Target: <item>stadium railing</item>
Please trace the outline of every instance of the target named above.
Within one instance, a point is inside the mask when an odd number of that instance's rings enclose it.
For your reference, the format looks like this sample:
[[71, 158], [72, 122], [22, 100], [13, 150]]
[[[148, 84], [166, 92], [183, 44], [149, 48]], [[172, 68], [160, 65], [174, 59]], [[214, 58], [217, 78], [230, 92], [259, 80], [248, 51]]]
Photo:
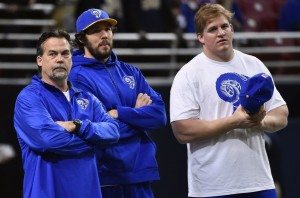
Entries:
[[[150, 84], [160, 86], [171, 85], [173, 79], [178, 70], [188, 61], [193, 57], [202, 51], [201, 46], [197, 43], [195, 34], [183, 34], [182, 38], [188, 45], [183, 47], [178, 45], [178, 38], [176, 34], [172, 33], [147, 33], [143, 39], [136, 33], [116, 33], [114, 39], [116, 44], [114, 50], [122, 59], [135, 65], [141, 69], [150, 83]], [[234, 38], [235, 48], [243, 52], [257, 56], [262, 60], [272, 73], [276, 82], [281, 83], [300, 83], [300, 46], [295, 45], [295, 41], [300, 41], [300, 32], [236, 32]], [[0, 58], [4, 60], [0, 62], [0, 71], [11, 71], [2, 73], [9, 75], [0, 75], [0, 84], [28, 84], [31, 74], [36, 71], [35, 56], [35, 48], [31, 47], [0, 47]], [[11, 33], [5, 34], [0, 32], [0, 40], [24, 41], [35, 42], [40, 34]], [[12, 73], [16, 74], [18, 72], [26, 74], [26, 76], [10, 75]], [[26, 56], [25, 61], [21, 60]], [[286, 41], [294, 41], [292, 42], [284, 42]], [[131, 44], [133, 41], [134, 45]]]

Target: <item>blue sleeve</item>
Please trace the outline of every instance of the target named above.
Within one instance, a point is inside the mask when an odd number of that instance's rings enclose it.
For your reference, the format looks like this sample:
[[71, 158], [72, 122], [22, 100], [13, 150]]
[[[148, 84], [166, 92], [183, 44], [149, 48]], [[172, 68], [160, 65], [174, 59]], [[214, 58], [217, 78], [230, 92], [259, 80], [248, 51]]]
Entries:
[[92, 123], [89, 119], [83, 120], [83, 123], [79, 130], [78, 135], [83, 139], [94, 144], [109, 144], [117, 142], [120, 136], [118, 130], [119, 130], [119, 126], [117, 122], [108, 115], [104, 109], [102, 103], [94, 96], [92, 96], [93, 105], [94, 119]]
[[299, 12], [296, 12], [297, 8], [299, 8], [298, 3], [296, 2], [290, 1], [283, 5], [278, 22], [278, 28], [282, 31], [295, 31], [296, 28], [299, 28], [300, 22], [296, 19], [298, 19]]
[[137, 90], [139, 94], [140, 93], [147, 93], [150, 97], [152, 101], [152, 104], [138, 108], [134, 108], [123, 106], [117, 106], [118, 114], [118, 119], [123, 122], [127, 124], [131, 125], [142, 130], [150, 130], [165, 126], [167, 118], [166, 117], [165, 105], [162, 99], [162, 97], [149, 86], [144, 77], [138, 69], [136, 77], [137, 83], [135, 83], [139, 86]]
[[24, 92], [16, 99], [14, 118], [14, 125], [17, 133], [20, 138], [33, 150], [40, 152], [51, 152], [63, 155], [76, 155], [90, 151], [94, 149], [94, 147], [74, 134], [68, 133], [65, 129], [54, 122], [46, 108], [41, 98], [36, 94], [32, 94], [29, 92]]
[[[73, 85], [78, 88], [89, 92], [92, 93], [94, 93], [94, 95], [97, 95], [97, 89], [93, 89], [91, 86], [92, 82], [88, 83], [85, 82], [89, 82], [89, 78], [88, 80], [85, 76], [79, 75], [75, 75], [75, 74], [71, 72], [71, 74], [69, 77], [72, 82]], [[131, 127], [127, 124], [119, 120], [115, 120], [118, 122], [119, 127], [119, 131], [120, 139], [131, 137], [136, 135], [136, 131]], [[106, 109], [103, 111], [107, 111]], [[104, 104], [103, 107], [105, 108]]]

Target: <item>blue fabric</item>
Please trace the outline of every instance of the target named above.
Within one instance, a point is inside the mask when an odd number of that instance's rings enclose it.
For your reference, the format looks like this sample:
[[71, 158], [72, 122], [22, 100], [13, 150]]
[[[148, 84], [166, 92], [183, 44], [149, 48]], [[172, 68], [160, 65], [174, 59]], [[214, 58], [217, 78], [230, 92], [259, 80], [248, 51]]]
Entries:
[[[101, 184], [105, 185], [116, 184], [128, 184], [154, 180], [158, 180], [159, 176], [157, 163], [155, 157], [156, 151], [156, 147], [154, 143], [147, 134], [147, 130], [152, 130], [166, 125], [166, 117], [165, 106], [161, 96], [148, 85], [139, 69], [131, 65], [118, 61], [116, 54], [112, 53], [110, 59], [104, 64], [94, 59], [84, 57], [81, 51], [76, 51], [73, 56], [73, 66], [69, 78], [77, 87], [92, 93], [103, 103], [108, 110], [113, 109], [117, 109], [119, 114], [118, 121], [120, 128], [120, 141], [116, 144], [109, 148], [105, 149], [99, 169], [101, 180]], [[139, 93], [147, 93], [153, 101], [151, 105], [146, 106], [139, 108], [135, 108], [136, 98]]]
[[195, 32], [195, 27], [194, 18], [197, 11], [197, 9], [195, 10], [191, 9], [187, 3], [182, 3], [180, 7], [180, 10], [181, 12], [184, 16], [186, 20], [187, 25], [185, 29], [185, 32], [190, 33]]
[[114, 26], [118, 23], [117, 22], [115, 19], [109, 18], [109, 17], [108, 13], [102, 10], [92, 8], [94, 9], [90, 9], [82, 13], [78, 18], [76, 22], [76, 31], [79, 32], [83, 31], [84, 30], [97, 22], [104, 21], [108, 22], [113, 26]]
[[300, 31], [300, 11], [299, 13], [300, 7], [300, 1], [298, 0], [287, 0], [283, 6], [282, 6], [279, 19], [278, 22], [278, 28], [282, 31]]
[[274, 85], [272, 79], [269, 75], [263, 73], [259, 73], [250, 78], [246, 81], [245, 86], [242, 87], [240, 94], [240, 98], [241, 106], [243, 106], [250, 114], [254, 114], [258, 112], [261, 106], [266, 102], [271, 99], [274, 89]]
[[206, 197], [209, 198], [277, 198], [276, 192], [275, 189], [270, 189], [272, 190], [267, 190], [255, 192], [249, 193], [236, 194], [230, 195], [220, 196]]
[[102, 194], [104, 198], [154, 198], [154, 196], [152, 191], [151, 186], [149, 182], [143, 182], [145, 183], [140, 183], [132, 185], [122, 185], [110, 186], [106, 186], [101, 188]]
[[[34, 76], [31, 83], [21, 91], [17, 98], [15, 106], [14, 123], [22, 153], [24, 173], [23, 192], [25, 198], [58, 197], [79, 197], [101, 197], [100, 186], [97, 170], [95, 147], [103, 147], [111, 143], [115, 143], [119, 139], [118, 128], [118, 124], [106, 114], [101, 104], [97, 98], [91, 94], [82, 92], [72, 87], [69, 89], [71, 101], [69, 103], [62, 92], [54, 87], [43, 82], [36, 76]], [[81, 119], [83, 123], [79, 130], [78, 134], [69, 133], [62, 127], [55, 123], [57, 121], [69, 121], [75, 119]]]

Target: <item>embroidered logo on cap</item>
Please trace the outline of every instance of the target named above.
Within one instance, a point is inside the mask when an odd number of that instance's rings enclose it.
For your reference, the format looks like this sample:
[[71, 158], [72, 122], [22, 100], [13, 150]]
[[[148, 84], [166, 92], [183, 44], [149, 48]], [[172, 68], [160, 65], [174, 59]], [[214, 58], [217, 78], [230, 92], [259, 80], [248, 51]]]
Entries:
[[94, 10], [91, 10], [91, 14], [95, 16], [96, 18], [100, 18], [101, 14], [101, 10], [96, 9], [92, 9]]

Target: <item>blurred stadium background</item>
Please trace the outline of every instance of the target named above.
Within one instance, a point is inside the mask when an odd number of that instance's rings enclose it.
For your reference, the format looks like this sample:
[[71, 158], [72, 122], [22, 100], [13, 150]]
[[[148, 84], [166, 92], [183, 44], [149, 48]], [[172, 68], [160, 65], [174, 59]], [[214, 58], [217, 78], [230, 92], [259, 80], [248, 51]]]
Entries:
[[[201, 47], [196, 41], [196, 36], [191, 30], [188, 19], [195, 9], [205, 2], [214, 2], [221, 3], [233, 10], [236, 14], [234, 21], [235, 31], [234, 44], [236, 49], [256, 56], [262, 60], [272, 73], [277, 87], [285, 99], [290, 109], [289, 123], [288, 127], [278, 133], [265, 136], [274, 178], [280, 187], [282, 198], [298, 198], [300, 182], [300, 149], [299, 142], [300, 110], [298, 98], [300, 94], [300, 26], [299, 6], [300, 0], [245, 0], [217, 1], [183, 0], [179, 1], [165, 0], [134, 0], [122, 1], [118, 0], [96, 1], [64, 0], [53, 1], [23, 0], [1, 0], [0, 5], [0, 105], [0, 143], [11, 144], [17, 153], [16, 157], [5, 164], [0, 164], [0, 197], [22, 197], [22, 165], [20, 151], [13, 126], [13, 113], [16, 96], [23, 87], [30, 82], [31, 77], [36, 73], [37, 68], [35, 62], [35, 43], [41, 32], [51, 28], [62, 27], [67, 30], [73, 35], [75, 19], [80, 11], [92, 7], [106, 9], [111, 15], [119, 20], [118, 31], [115, 35], [114, 50], [122, 60], [129, 62], [140, 68], [150, 84], [162, 95], [166, 104], [168, 114], [169, 104], [169, 92], [174, 75], [184, 64], [201, 51]], [[164, 128], [153, 132], [152, 136], [157, 145], [157, 156], [161, 174], [161, 180], [152, 184], [157, 198], [180, 198], [187, 197], [186, 160], [186, 146], [178, 143], [173, 135], [169, 124]]]

